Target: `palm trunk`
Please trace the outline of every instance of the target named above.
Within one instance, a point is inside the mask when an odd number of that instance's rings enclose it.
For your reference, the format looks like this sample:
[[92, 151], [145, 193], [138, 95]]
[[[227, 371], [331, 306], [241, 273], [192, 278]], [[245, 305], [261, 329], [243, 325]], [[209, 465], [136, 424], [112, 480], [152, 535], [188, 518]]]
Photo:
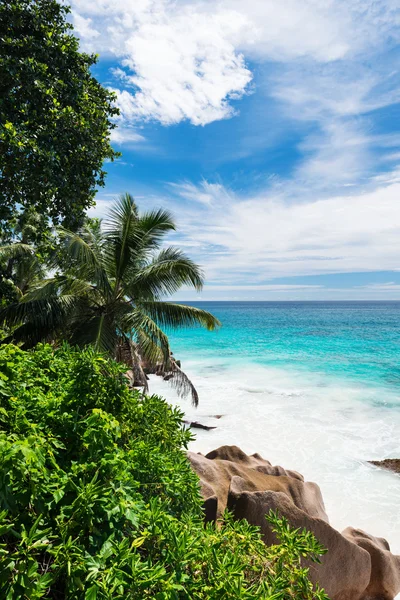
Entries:
[[133, 387], [144, 387], [144, 393], [148, 393], [148, 385], [147, 378], [141, 363], [142, 361], [134, 343], [126, 337], [118, 345], [116, 351], [116, 359], [118, 362], [125, 363], [132, 370], [133, 376]]

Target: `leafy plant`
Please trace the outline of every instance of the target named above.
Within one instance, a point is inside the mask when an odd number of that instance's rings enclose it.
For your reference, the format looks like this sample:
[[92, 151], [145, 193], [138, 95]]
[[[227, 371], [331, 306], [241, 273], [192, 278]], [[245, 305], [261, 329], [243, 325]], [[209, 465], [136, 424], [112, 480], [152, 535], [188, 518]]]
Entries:
[[197, 477], [191, 469], [184, 452], [191, 438], [190, 432], [182, 428], [182, 414], [159, 397], [143, 397], [126, 386], [123, 367], [88, 348], [81, 352], [66, 345], [56, 350], [45, 344], [28, 353], [10, 345], [0, 347], [0, 597], [9, 600], [49, 598], [71, 600], [220, 600], [326, 600], [325, 592], [313, 588], [301, 563], [304, 557], [317, 561], [324, 551], [310, 533], [292, 530], [286, 520], [272, 514], [268, 517], [282, 541], [278, 546], [266, 547], [257, 528], [244, 521], [236, 522], [227, 514], [221, 526], [203, 525]]

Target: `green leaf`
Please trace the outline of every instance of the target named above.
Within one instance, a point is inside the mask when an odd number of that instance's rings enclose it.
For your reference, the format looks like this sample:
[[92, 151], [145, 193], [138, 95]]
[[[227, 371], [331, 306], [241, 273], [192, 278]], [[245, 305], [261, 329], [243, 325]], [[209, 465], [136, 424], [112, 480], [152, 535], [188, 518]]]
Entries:
[[85, 591], [85, 600], [96, 600], [98, 588], [96, 584], [93, 585]]

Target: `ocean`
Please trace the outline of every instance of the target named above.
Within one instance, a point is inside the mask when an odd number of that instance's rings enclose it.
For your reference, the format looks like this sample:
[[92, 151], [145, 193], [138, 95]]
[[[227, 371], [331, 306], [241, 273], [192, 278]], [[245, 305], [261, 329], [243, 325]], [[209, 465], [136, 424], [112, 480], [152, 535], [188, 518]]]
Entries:
[[258, 452], [271, 462], [301, 472], [307, 480], [316, 481], [321, 488], [331, 524], [340, 530], [350, 525], [387, 539], [393, 551], [400, 554], [400, 477], [370, 465], [368, 460], [400, 457], [400, 302], [200, 302], [191, 304], [210, 311], [222, 321], [222, 328], [215, 333], [196, 328], [169, 332], [174, 355], [182, 361], [182, 367], [192, 379], [200, 395], [199, 407], [195, 410], [188, 400], [179, 399], [169, 384], [152, 375], [150, 391], [162, 395], [185, 411], [187, 418], [218, 427], [212, 431], [194, 430], [197, 439], [191, 443], [191, 450], [205, 453], [223, 444], [236, 444], [248, 453]]

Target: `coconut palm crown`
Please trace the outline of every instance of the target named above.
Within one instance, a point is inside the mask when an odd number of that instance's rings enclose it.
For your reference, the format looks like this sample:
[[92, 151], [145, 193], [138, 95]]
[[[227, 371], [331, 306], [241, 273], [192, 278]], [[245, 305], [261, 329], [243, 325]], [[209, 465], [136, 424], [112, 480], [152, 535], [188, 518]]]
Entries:
[[171, 214], [165, 210], [153, 210], [140, 214], [132, 196], [124, 193], [110, 211], [103, 227], [98, 220], [90, 221], [77, 233], [61, 228], [57, 231], [62, 245], [50, 264], [52, 276], [37, 283], [17, 302], [0, 311], [0, 321], [14, 329], [7, 341], [22, 342], [26, 349], [41, 341], [62, 339], [79, 346], [91, 345], [132, 367], [134, 385], [143, 385], [147, 391], [146, 369], [156, 369], [165, 374], [181, 395], [191, 394], [193, 404], [198, 404], [197, 392], [172, 355], [168, 338], [163, 329], [199, 325], [213, 331], [221, 323], [209, 312], [190, 306], [167, 302], [163, 298], [174, 293], [184, 285], [200, 290], [204, 284], [202, 270], [181, 251], [174, 247], [162, 247], [164, 237], [176, 228]]

